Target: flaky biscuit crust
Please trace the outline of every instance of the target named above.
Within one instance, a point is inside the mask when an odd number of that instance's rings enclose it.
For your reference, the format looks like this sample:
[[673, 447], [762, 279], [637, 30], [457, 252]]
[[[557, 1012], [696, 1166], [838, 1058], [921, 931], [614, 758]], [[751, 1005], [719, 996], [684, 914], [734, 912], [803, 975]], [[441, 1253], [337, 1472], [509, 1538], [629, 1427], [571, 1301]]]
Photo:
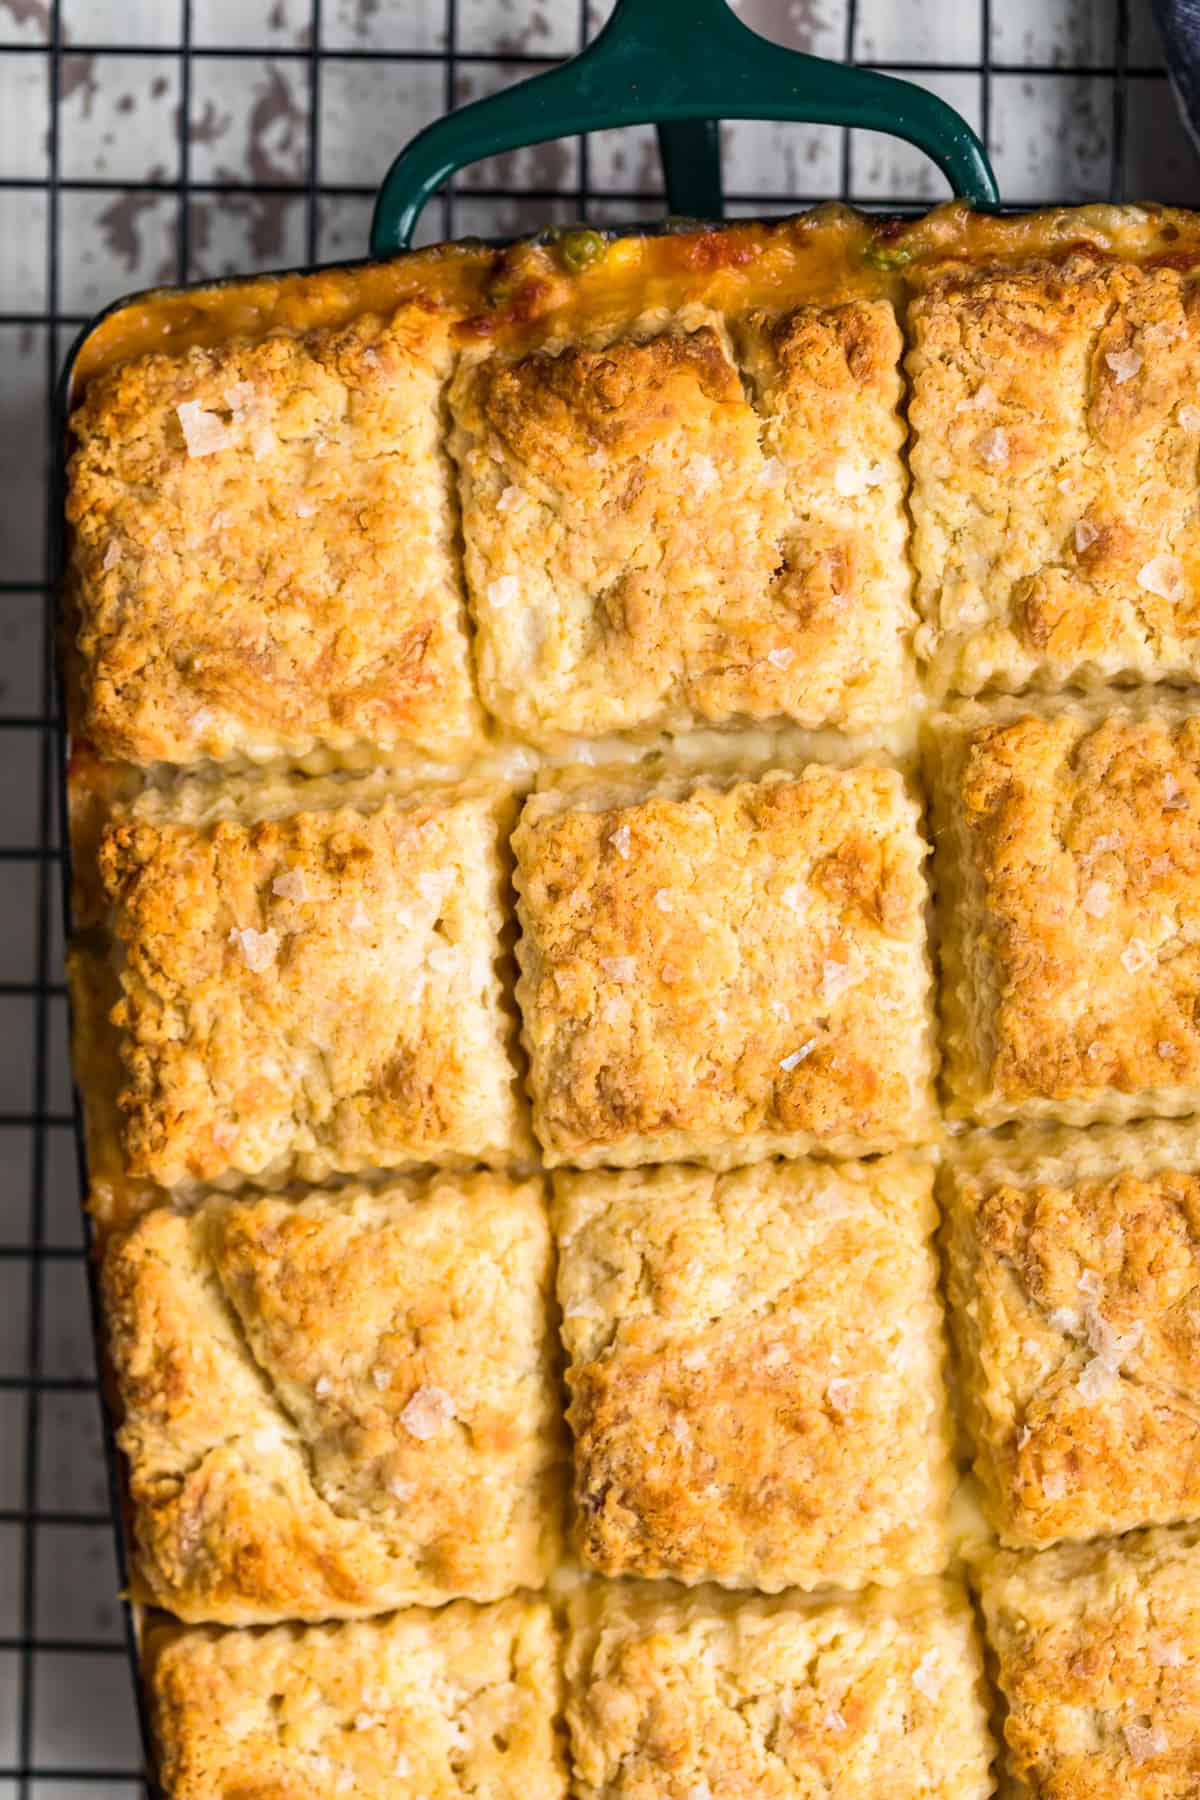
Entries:
[[100, 872], [123, 956], [118, 971], [123, 996], [115, 1010], [123, 1069], [124, 1148], [129, 1172], [163, 1184], [290, 1167], [309, 1180], [330, 1172], [430, 1162], [510, 1162], [527, 1148], [496, 967], [501, 948], [500, 790], [485, 789], [391, 798], [358, 812], [348, 786], [343, 805], [329, 812], [295, 812], [251, 821], [128, 818], [111, 823], [100, 842]]
[[950, 1560], [945, 1518], [953, 1478], [936, 1264], [929, 1241], [935, 1222], [932, 1167], [901, 1156], [867, 1164], [771, 1163], [720, 1175], [693, 1168], [555, 1176], [555, 1226], [575, 1451], [575, 1497], [582, 1554], [599, 1570], [776, 1590], [831, 1582], [851, 1587], [938, 1572]]
[[1200, 1105], [1200, 725], [1185, 700], [1111, 697], [1039, 708], [1015, 700], [995, 712], [973, 705], [936, 720], [934, 784], [938, 820], [935, 880], [942, 944], [946, 1070], [952, 1113], [990, 1124], [1014, 1116], [1050, 1115], [1072, 1123], [1153, 1113], [1186, 1114]]
[[1083, 255], [1014, 269], [962, 267], [930, 276], [909, 310], [914, 546], [925, 625], [922, 636], [935, 688], [963, 693], [1128, 677], [1194, 679], [1200, 674], [1200, 530], [1191, 501], [1200, 449], [1200, 286], [1193, 268], [1119, 266]]
[[684, 1157], [720, 1166], [818, 1147], [838, 1154], [890, 1148], [931, 1135], [931, 1055], [924, 928], [925, 887], [917, 808], [894, 769], [812, 767], [722, 789], [703, 786], [680, 798], [652, 792], [626, 805], [557, 804], [552, 793], [527, 802], [514, 837], [521, 922], [519, 1000], [530, 1061], [535, 1125], [548, 1164], [628, 1164]]
[[563, 1447], [555, 1356], [549, 1323], [552, 1252], [540, 1181], [518, 1184], [498, 1175], [444, 1176], [368, 1192], [290, 1199], [208, 1200], [187, 1216], [155, 1209], [106, 1248], [102, 1283], [110, 1356], [121, 1414], [118, 1442], [127, 1459], [138, 1593], [184, 1619], [239, 1623], [357, 1616], [462, 1595], [484, 1600], [545, 1581], [559, 1555]]
[[436, 1611], [413, 1610], [378, 1622], [260, 1632], [156, 1630], [149, 1645], [148, 1682], [163, 1788], [177, 1800], [227, 1800], [232, 1794], [274, 1796], [280, 1800], [346, 1792], [386, 1800], [405, 1790], [435, 1800], [566, 1800], [565, 1756], [555, 1723], [560, 1703], [559, 1644], [550, 1606], [531, 1597], [517, 1597], [482, 1608], [461, 1600]]
[[750, 315], [735, 326], [748, 395], [722, 320], [696, 309], [663, 328], [602, 345], [551, 346], [517, 359], [467, 357], [452, 388], [453, 448], [462, 479], [465, 558], [485, 703], [508, 726], [539, 741], [775, 717], [862, 729], [895, 717], [914, 694], [898, 405], [900, 340], [893, 309], [886, 301]]
[[[952, 1317], [963, 1358], [967, 1409], [991, 1516], [1006, 1543], [1040, 1545], [1062, 1538], [1086, 1538], [1200, 1514], [1200, 1318], [1191, 1299], [1200, 1283], [1200, 1141], [1191, 1125], [1168, 1132], [1175, 1144], [1159, 1144], [1159, 1128], [1124, 1127], [1105, 1134], [1103, 1173], [1072, 1172], [1069, 1138], [1057, 1157], [1046, 1157], [1038, 1133], [1029, 1132], [980, 1165], [949, 1163], [944, 1180]], [[1173, 1149], [1177, 1167], [1160, 1165]]]
[[385, 758], [467, 756], [482, 743], [482, 718], [473, 690], [454, 537], [450, 473], [440, 442], [439, 395], [452, 361], [447, 322], [433, 305], [411, 303], [386, 320], [365, 317], [344, 328], [139, 358], [97, 379], [74, 414], [67, 513], [73, 530], [71, 589], [81, 701], [76, 728], [106, 755], [141, 763], [365, 749]]
[[1190, 1800], [1200, 1784], [1200, 1528], [1193, 1525], [1132, 1534], [1111, 1542], [1065, 1545], [1038, 1553], [997, 1551], [984, 1563], [980, 1579], [987, 1633], [1007, 1711], [1003, 1730], [1012, 1795], [1037, 1800]]
[[875, 1593], [856, 1599], [740, 1599], [709, 1589], [690, 1592], [626, 1583], [594, 1583], [570, 1602], [567, 1655], [568, 1707], [577, 1800], [655, 1800], [710, 1791], [769, 1800], [831, 1792], [849, 1800], [984, 1800], [993, 1792], [981, 1664], [966, 1596], [954, 1583], [915, 1583], [903, 1596]]

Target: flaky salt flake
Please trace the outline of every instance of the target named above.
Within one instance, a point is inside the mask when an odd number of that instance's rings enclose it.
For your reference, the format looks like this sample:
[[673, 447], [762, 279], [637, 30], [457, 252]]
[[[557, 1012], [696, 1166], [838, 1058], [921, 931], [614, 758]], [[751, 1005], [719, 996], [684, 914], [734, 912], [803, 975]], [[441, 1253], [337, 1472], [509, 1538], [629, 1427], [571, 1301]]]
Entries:
[[788, 668], [794, 660], [795, 652], [792, 648], [785, 646], [771, 648], [767, 653], [767, 660], [775, 667], [781, 670]]
[[1151, 558], [1138, 569], [1136, 578], [1139, 586], [1144, 590], [1170, 602], [1177, 602], [1183, 599], [1185, 591], [1183, 566], [1179, 557], [1168, 553], [1162, 553]]
[[661, 888], [655, 891], [653, 898], [655, 906], [662, 912], [669, 913], [673, 911], [675, 898], [674, 891], [670, 888]]
[[1137, 937], [1132, 937], [1121, 953], [1120, 959], [1125, 969], [1132, 974], [1138, 972], [1152, 961], [1151, 953], [1143, 941]]
[[1181, 810], [1188, 808], [1187, 795], [1172, 772], [1168, 771], [1163, 776], [1163, 808], [1168, 811]]
[[229, 942], [238, 944], [245, 964], [253, 972], [264, 972], [275, 963], [279, 945], [279, 935], [273, 928], [261, 933], [250, 927], [242, 929], [234, 927], [229, 934]]
[[838, 1376], [827, 1383], [826, 1394], [835, 1411], [845, 1415], [852, 1407], [857, 1385], [850, 1379]]
[[1142, 367], [1144, 359], [1141, 353], [1131, 348], [1121, 351], [1105, 353], [1105, 362], [1113, 374], [1116, 385], [1121, 385], [1137, 374]]
[[513, 485], [508, 485], [501, 492], [496, 501], [496, 511], [502, 514], [507, 513], [520, 504], [522, 496], [521, 490]]
[[622, 983], [634, 980], [637, 973], [637, 960], [634, 956], [624, 955], [623, 956], [601, 957], [599, 961], [602, 968], [611, 979]]
[[937, 1653], [930, 1649], [921, 1659], [913, 1673], [913, 1686], [931, 1702], [937, 1699], [944, 1685], [945, 1675], [941, 1668]]
[[1067, 1481], [1064, 1473], [1059, 1471], [1043, 1475], [1041, 1482], [1041, 1488], [1044, 1498], [1052, 1501], [1064, 1498], [1067, 1491]]
[[109, 541], [101, 565], [102, 570], [108, 572], [121, 562], [122, 554], [121, 547], [118, 539], [114, 538]]
[[989, 466], [998, 467], [1008, 463], [1010, 449], [1008, 434], [1003, 428], [995, 427], [981, 434], [975, 441], [974, 448], [980, 459]]
[[851, 973], [849, 965], [844, 962], [828, 959], [823, 962], [822, 973], [822, 997], [826, 1000], [836, 999], [851, 983]]
[[210, 530], [216, 534], [220, 534], [232, 528], [235, 523], [234, 513], [220, 509], [212, 517], [210, 521]]
[[327, 1376], [322, 1375], [318, 1377], [314, 1385], [314, 1393], [319, 1398], [326, 1398], [332, 1391], [332, 1383]]
[[411, 1436], [423, 1441], [439, 1435], [456, 1417], [454, 1402], [449, 1394], [439, 1387], [423, 1385], [416, 1389], [399, 1416], [400, 1422]]
[[824, 1719], [825, 1728], [830, 1731], [840, 1733], [847, 1729], [846, 1721], [840, 1710], [833, 1708], [826, 1713]]
[[1119, 1259], [1123, 1255], [1125, 1236], [1122, 1226], [1118, 1223], [1113, 1225], [1102, 1240], [1102, 1245], [1107, 1255], [1114, 1259]]
[[693, 1348], [682, 1353], [679, 1358], [681, 1367], [690, 1372], [694, 1372], [706, 1366], [708, 1362], [708, 1353], [701, 1348]]
[[391, 1385], [392, 1375], [390, 1370], [380, 1365], [375, 1365], [371, 1371], [372, 1383], [377, 1390], [382, 1391]]
[[718, 471], [712, 459], [706, 455], [698, 454], [692, 457], [687, 465], [685, 472], [696, 494], [702, 496], [711, 490], [718, 482]]
[[461, 964], [460, 953], [454, 946], [442, 943], [434, 943], [426, 954], [425, 963], [432, 973], [444, 979], [449, 979], [459, 972]]
[[1121, 1728], [1132, 1761], [1138, 1765], [1167, 1752], [1169, 1745], [1165, 1732], [1160, 1725], [1145, 1726], [1137, 1722], [1129, 1722]]
[[1053, 1330], [1068, 1333], [1074, 1333], [1079, 1329], [1081, 1321], [1078, 1311], [1064, 1307], [1054, 1309], [1047, 1314], [1047, 1321]]
[[293, 509], [295, 516], [301, 518], [313, 517], [317, 510], [316, 506], [312, 501], [303, 500], [297, 502]]
[[388, 1478], [385, 1484], [387, 1491], [392, 1498], [401, 1503], [405, 1503], [415, 1497], [417, 1490], [416, 1484], [398, 1477]]
[[791, 1072], [809, 1056], [815, 1047], [817, 1041], [815, 1037], [808, 1040], [798, 1048], [780, 1061], [779, 1067], [786, 1072]]
[[208, 411], [197, 402], [186, 402], [177, 406], [176, 410], [183, 433], [188, 457], [194, 459], [210, 455], [235, 446], [235, 437], [218, 414]]
[[399, 1754], [392, 1765], [392, 1773], [395, 1778], [403, 1780], [411, 1775], [411, 1763], [407, 1757]]
[[1178, 419], [1183, 428], [1190, 431], [1200, 430], [1200, 408], [1189, 403], [1185, 403], [1178, 408]]
[[786, 471], [783, 464], [779, 458], [771, 456], [765, 459], [759, 472], [758, 480], [761, 485], [768, 486], [775, 486], [782, 485], [786, 478]]
[[622, 824], [610, 834], [609, 841], [613, 847], [622, 858], [628, 860], [630, 852], [631, 832], [628, 824]]
[[1068, 475], [1059, 478], [1055, 484], [1059, 492], [1065, 495], [1070, 495], [1075, 491], [1078, 484], [1075, 478]]
[[1097, 1271], [1090, 1269], [1085, 1269], [1079, 1276], [1076, 1284], [1079, 1292], [1091, 1298], [1097, 1298], [1103, 1290], [1103, 1282]]
[[303, 871], [298, 869], [290, 869], [275, 878], [272, 883], [272, 891], [276, 896], [298, 902], [308, 899], [309, 895]]
[[1082, 897], [1080, 902], [1082, 910], [1092, 917], [1099, 918], [1106, 915], [1111, 906], [1111, 883], [1098, 879], [1091, 882]]
[[232, 384], [224, 390], [223, 397], [228, 408], [234, 413], [243, 410], [255, 403], [256, 391], [254, 384], [248, 381], [241, 381]]
[[796, 881], [788, 884], [783, 890], [780, 897], [783, 904], [791, 910], [799, 914], [804, 908], [808, 891], [804, 883]]
[[675, 1442], [682, 1446], [690, 1442], [691, 1438], [691, 1429], [687, 1420], [680, 1414], [676, 1413], [672, 1415], [668, 1422], [668, 1429]]
[[1081, 519], [1075, 524], [1073, 536], [1076, 553], [1083, 554], [1098, 540], [1100, 534], [1095, 526], [1086, 519]]
[[1088, 1403], [1105, 1398], [1119, 1382], [1119, 1373], [1100, 1356], [1094, 1356], [1085, 1365], [1076, 1383], [1077, 1390], [1083, 1400]]
[[660, 978], [665, 985], [676, 985], [681, 977], [682, 972], [678, 965], [666, 960], [662, 965], [660, 971]]
[[488, 602], [494, 608], [503, 609], [517, 600], [520, 594], [520, 584], [515, 576], [507, 575], [498, 578], [487, 585], [486, 594]]
[[1148, 1640], [1148, 1647], [1152, 1662], [1159, 1667], [1183, 1667], [1187, 1659], [1183, 1646], [1178, 1639], [1169, 1639], [1154, 1633]]
[[353, 1723], [355, 1731], [368, 1731], [376, 1728], [384, 1722], [381, 1715], [364, 1711], [355, 1715]]
[[361, 931], [369, 929], [371, 920], [361, 900], [356, 902], [349, 919], [349, 925], [352, 930]]

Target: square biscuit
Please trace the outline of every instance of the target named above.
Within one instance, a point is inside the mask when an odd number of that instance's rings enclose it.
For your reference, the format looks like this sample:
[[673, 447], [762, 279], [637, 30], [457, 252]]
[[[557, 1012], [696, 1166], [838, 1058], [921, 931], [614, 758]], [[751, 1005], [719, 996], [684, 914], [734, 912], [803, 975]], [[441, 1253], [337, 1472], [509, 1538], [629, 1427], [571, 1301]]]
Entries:
[[889, 304], [854, 300], [832, 308], [805, 307], [779, 318], [755, 314], [740, 327], [753, 392], [748, 396], [722, 320], [695, 308], [612, 343], [545, 346], [513, 361], [493, 355], [465, 359], [451, 389], [453, 453], [460, 469], [466, 571], [484, 703], [509, 728], [537, 742], [775, 718], [863, 730], [902, 713], [913, 695], [912, 630], [904, 531], [898, 326]]
[[1152, 1122], [1083, 1132], [1028, 1129], [1014, 1139], [961, 1140], [943, 1176], [951, 1311], [962, 1366], [965, 1407], [988, 1512], [1005, 1543], [1034, 1546], [1200, 1516], [1200, 1317], [1192, 1297], [1200, 1291], [1200, 1133], [1191, 1122]]
[[69, 659], [75, 730], [107, 756], [138, 763], [352, 754], [393, 764], [406, 758], [463, 759], [482, 744], [481, 713], [473, 690], [448, 464], [440, 445], [440, 396], [453, 359], [447, 325], [434, 308], [411, 302], [388, 319], [366, 316], [347, 326], [137, 358], [94, 380], [73, 415], [68, 510], [72, 531], [70, 587], [74, 642]]
[[553, 1252], [540, 1181], [448, 1173], [371, 1190], [312, 1193], [300, 1199], [210, 1197], [186, 1215], [160, 1206], [108, 1241], [101, 1271], [108, 1349], [120, 1419], [118, 1442], [126, 1462], [136, 1593], [186, 1620], [235, 1624], [360, 1616], [462, 1596], [485, 1600], [544, 1582], [559, 1558], [565, 1456], [550, 1305]]
[[931, 783], [934, 791], [937, 915], [940, 922], [945, 1069], [951, 1115], [990, 1125], [1009, 1118], [1049, 1117], [1072, 1124], [1194, 1112], [1200, 1104], [1200, 715], [1184, 697], [1160, 698], [1151, 689], [1140, 697], [1094, 696], [1086, 701], [968, 703], [934, 723]]
[[1200, 451], [1200, 281], [1194, 268], [1146, 267], [1077, 256], [1018, 267], [950, 268], [931, 276], [909, 313], [914, 541], [919, 603], [925, 622], [919, 637], [937, 690], [974, 694], [986, 688], [1060, 687], [1134, 676], [1149, 681], [1200, 676], [1200, 526], [1192, 500]]
[[949, 1561], [946, 1512], [954, 1483], [936, 1263], [930, 1241], [936, 1222], [931, 1165], [895, 1155], [869, 1164], [768, 1163], [721, 1174], [685, 1167], [555, 1176], [558, 1285], [575, 1442], [575, 1501], [581, 1553], [602, 1572], [776, 1590], [833, 1583], [849, 1588], [939, 1572]]
[[1041, 1552], [997, 1551], [982, 1565], [980, 1582], [986, 1634], [1005, 1707], [1004, 1752], [1012, 1800], [1188, 1800], [1200, 1790], [1200, 1527], [1190, 1525], [1129, 1534], [1116, 1540], [1062, 1545]]
[[353, 1795], [372, 1800], [419, 1794], [429, 1800], [567, 1800], [566, 1763], [555, 1719], [561, 1704], [558, 1635], [548, 1603], [525, 1595], [481, 1607], [462, 1600], [435, 1611], [413, 1609], [380, 1621], [235, 1632], [158, 1626], [149, 1635], [145, 1669], [159, 1780], [166, 1800], [230, 1800], [230, 1795]]
[[935, 1129], [922, 841], [918, 806], [894, 768], [810, 766], [722, 787], [701, 782], [568, 782], [527, 801], [514, 837], [520, 921], [518, 1000], [530, 1059], [535, 1128], [549, 1164], [618, 1165], [685, 1159], [725, 1166], [814, 1149], [852, 1156], [928, 1139]]
[[426, 1163], [508, 1163], [528, 1150], [497, 966], [502, 946], [502, 832], [509, 796], [487, 785], [413, 791], [371, 776], [361, 780], [247, 782], [223, 792], [197, 780], [164, 797], [152, 791], [103, 830], [98, 863], [118, 956], [119, 1001], [112, 1011], [120, 1060], [121, 1145], [126, 1173], [167, 1186], [236, 1174], [318, 1180], [330, 1173]]
[[777, 1800], [829, 1794], [852, 1800], [986, 1800], [993, 1790], [983, 1673], [969, 1602], [957, 1584], [928, 1580], [902, 1590], [839, 1598], [740, 1598], [709, 1588], [686, 1593], [653, 1584], [595, 1582], [570, 1601], [567, 1650], [567, 1708], [576, 1800], [665, 1800], [730, 1794]]

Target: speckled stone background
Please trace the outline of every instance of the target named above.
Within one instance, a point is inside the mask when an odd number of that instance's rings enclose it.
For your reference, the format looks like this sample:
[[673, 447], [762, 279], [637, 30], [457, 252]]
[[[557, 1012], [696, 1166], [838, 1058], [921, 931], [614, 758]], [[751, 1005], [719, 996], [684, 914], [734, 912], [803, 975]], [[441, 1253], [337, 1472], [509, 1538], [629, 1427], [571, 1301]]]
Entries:
[[[146, 285], [363, 254], [374, 187], [397, 148], [430, 118], [574, 50], [608, 10], [577, 0], [67, 0], [0, 0], [0, 1656], [0, 1800], [104, 1800], [136, 1794], [139, 1750], [122, 1634], [96, 1405], [70, 1126], [49, 733], [42, 648], [48, 398], [56, 369], [81, 322], [115, 296]], [[861, 0], [850, 16], [846, 0], [741, 0], [742, 17], [768, 35], [807, 50], [892, 68], [938, 91], [985, 133], [1005, 200], [1018, 204], [1124, 195], [1198, 203], [1200, 166], [1172, 105], [1144, 0], [998, 0]], [[422, 235], [515, 233], [548, 220], [645, 218], [662, 211], [652, 134], [646, 130], [533, 148], [466, 172], [453, 199], [430, 207]], [[884, 138], [797, 126], [732, 125], [725, 130], [725, 177], [731, 212], [781, 211], [840, 191], [867, 205], [939, 198], [943, 183], [919, 155]], [[1124, 92], [1125, 154], [1114, 156], [1114, 103]]]

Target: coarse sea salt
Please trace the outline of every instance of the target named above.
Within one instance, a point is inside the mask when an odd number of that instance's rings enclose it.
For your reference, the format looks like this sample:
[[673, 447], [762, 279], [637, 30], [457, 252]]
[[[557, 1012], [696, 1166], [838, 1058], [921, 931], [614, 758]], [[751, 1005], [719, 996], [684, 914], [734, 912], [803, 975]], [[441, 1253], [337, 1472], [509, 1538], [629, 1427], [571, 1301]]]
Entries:
[[234, 927], [229, 934], [229, 942], [238, 944], [244, 962], [251, 972], [263, 973], [275, 963], [279, 946], [279, 935], [273, 928], [262, 933], [251, 927], [241, 929]]
[[1009, 458], [1010, 448], [1008, 434], [1003, 428], [996, 427], [982, 433], [975, 441], [974, 447], [977, 455], [987, 466], [998, 467], [1006, 464]]
[[430, 1385], [422, 1385], [417, 1388], [399, 1415], [400, 1422], [410, 1435], [423, 1442], [442, 1433], [456, 1417], [456, 1410], [451, 1396], [443, 1389]]
[[1168, 553], [1162, 553], [1151, 558], [1138, 569], [1136, 578], [1139, 586], [1145, 591], [1171, 602], [1178, 602], [1184, 598], [1185, 588], [1183, 565], [1179, 557]]
[[1144, 360], [1142, 354], [1135, 349], [1129, 348], [1125, 350], [1105, 353], [1105, 362], [1114, 376], [1116, 385], [1122, 385], [1140, 371]]
[[237, 438], [218, 414], [207, 410], [197, 402], [186, 402], [178, 405], [176, 411], [183, 432], [188, 458], [195, 459], [214, 454], [234, 446]]

